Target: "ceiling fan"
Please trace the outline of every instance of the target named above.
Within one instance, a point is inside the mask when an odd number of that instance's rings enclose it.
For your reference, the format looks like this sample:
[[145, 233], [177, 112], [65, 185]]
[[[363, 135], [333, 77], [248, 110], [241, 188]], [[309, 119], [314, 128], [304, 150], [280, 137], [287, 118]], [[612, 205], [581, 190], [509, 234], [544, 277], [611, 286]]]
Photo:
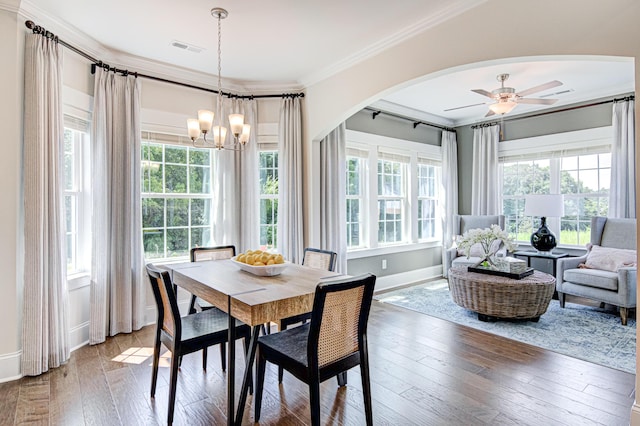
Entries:
[[[489, 104], [489, 112], [484, 116], [487, 117], [497, 114], [505, 114], [511, 111], [519, 104], [528, 104], [551, 105], [558, 101], [558, 99], [550, 99], [526, 98], [526, 96], [564, 84], [558, 80], [554, 80], [541, 85], [536, 86], [520, 92], [516, 92], [514, 88], [504, 86], [504, 82], [509, 78], [509, 74], [500, 74], [495, 78], [501, 83], [501, 87], [490, 91], [482, 89], [474, 89], [471, 91], [490, 98], [495, 102]], [[470, 107], [487, 104], [487, 102], [452, 108], [444, 111], [450, 111]]]

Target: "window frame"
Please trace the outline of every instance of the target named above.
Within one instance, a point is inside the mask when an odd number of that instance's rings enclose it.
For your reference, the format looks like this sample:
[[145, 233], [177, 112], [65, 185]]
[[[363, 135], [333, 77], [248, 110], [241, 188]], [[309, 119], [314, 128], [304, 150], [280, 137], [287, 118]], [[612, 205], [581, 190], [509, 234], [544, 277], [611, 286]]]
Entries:
[[[159, 263], [189, 260], [189, 250], [195, 246], [192, 242], [192, 231], [199, 229], [209, 230], [209, 240], [213, 241], [213, 191], [215, 155], [215, 150], [209, 150], [209, 160], [208, 165], [190, 164], [190, 150], [200, 150], [209, 148], [194, 147], [191, 143], [185, 143], [185, 139], [180, 136], [162, 133], [143, 131], [141, 137], [141, 182], [141, 201], [143, 210], [145, 199], [163, 199], [163, 222], [161, 227], [145, 227], [143, 222], [142, 232], [143, 248], [145, 230], [160, 228], [163, 230], [163, 257], [146, 257], [146, 251], [144, 251], [145, 259]], [[166, 185], [166, 165], [173, 165], [184, 166], [186, 170], [186, 192], [168, 192]], [[163, 165], [162, 186], [163, 192], [157, 192], [145, 191], [144, 185], [145, 163], [159, 164]], [[167, 203], [171, 200], [187, 200], [187, 224], [179, 226], [168, 226], [169, 207]], [[168, 252], [168, 230], [186, 229], [188, 242], [186, 253], [172, 256]], [[191, 167], [209, 167], [209, 192], [191, 192]], [[192, 225], [192, 216], [193, 208], [191, 203], [193, 199], [202, 200], [208, 200], [210, 204], [210, 209], [208, 225], [196, 226]], [[186, 158], [184, 164], [180, 163], [166, 162], [166, 147], [176, 147], [186, 149]], [[144, 156], [145, 146], [162, 146], [162, 161], [149, 161]], [[202, 246], [209, 245], [203, 241]]]
[[[506, 162], [532, 162], [542, 160], [549, 161], [550, 180], [548, 193], [561, 194], [562, 159], [575, 156], [610, 153], [613, 136], [613, 126], [595, 128], [540, 136], [500, 142], [498, 149], [501, 188], [500, 193], [500, 203], [502, 207], [502, 213], [505, 214], [504, 207], [505, 196], [503, 187], [504, 181], [504, 166]], [[590, 235], [586, 235], [583, 239], [578, 231], [577, 239], [578, 245], [568, 244], [561, 240], [561, 224], [564, 218], [547, 218], [547, 225], [557, 237], [559, 242], [558, 247], [575, 248], [582, 248], [590, 239]], [[598, 193], [570, 194], [565, 194], [565, 206], [568, 199], [585, 198], [595, 196], [604, 196]], [[537, 229], [539, 225], [539, 218], [530, 218], [532, 229]], [[505, 199], [524, 199], [525, 194], [517, 196], [509, 196]], [[530, 241], [518, 240], [518, 244], [529, 245]], [[516, 221], [527, 217], [516, 216]], [[505, 217], [506, 223], [510, 221], [510, 217]], [[565, 208], [565, 218], [567, 213]]]
[[[259, 238], [258, 245], [264, 250], [277, 250], [278, 246], [278, 218], [279, 196], [279, 191], [274, 194], [263, 193], [263, 187], [259, 182], [258, 187], [259, 196], [258, 205], [259, 214], [258, 216]], [[261, 178], [261, 174], [263, 169], [261, 160], [263, 154], [271, 154], [275, 156], [275, 166], [266, 169], [273, 169], [278, 178], [278, 191], [279, 189], [279, 174], [280, 154], [277, 148], [268, 144], [263, 146], [259, 146], [258, 153], [258, 178], [260, 182]], [[270, 199], [275, 207], [275, 213], [272, 224], [262, 222], [262, 202]], [[267, 241], [263, 245], [262, 235], [262, 231], [263, 227], [271, 227], [272, 231], [274, 245], [270, 246]]]
[[[347, 129], [347, 154], [351, 151], [359, 151], [365, 165], [365, 176], [361, 177], [365, 181], [363, 199], [363, 243], [358, 247], [347, 247], [348, 258], [352, 259], [421, 248], [440, 246], [442, 233], [441, 206], [442, 201], [441, 188], [438, 188], [436, 225], [438, 229], [435, 237], [430, 239], [418, 240], [417, 219], [418, 210], [417, 203], [418, 186], [417, 179], [417, 165], [420, 158], [428, 159], [439, 169], [441, 174], [442, 151], [440, 146], [410, 141], [372, 134]], [[387, 155], [391, 156], [395, 155], [408, 158], [404, 175], [403, 190], [404, 196], [403, 238], [402, 242], [382, 244], [378, 242], [378, 201], [389, 197], [378, 196], [378, 159]]]

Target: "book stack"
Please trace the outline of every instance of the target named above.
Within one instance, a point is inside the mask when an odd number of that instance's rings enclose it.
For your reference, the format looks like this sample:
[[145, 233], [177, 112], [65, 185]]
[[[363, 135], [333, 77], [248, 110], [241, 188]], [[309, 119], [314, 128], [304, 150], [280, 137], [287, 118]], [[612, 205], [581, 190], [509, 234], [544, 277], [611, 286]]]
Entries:
[[510, 273], [517, 274], [524, 273], [527, 269], [527, 264], [525, 261], [511, 257], [499, 257], [494, 259], [494, 262], [499, 271]]

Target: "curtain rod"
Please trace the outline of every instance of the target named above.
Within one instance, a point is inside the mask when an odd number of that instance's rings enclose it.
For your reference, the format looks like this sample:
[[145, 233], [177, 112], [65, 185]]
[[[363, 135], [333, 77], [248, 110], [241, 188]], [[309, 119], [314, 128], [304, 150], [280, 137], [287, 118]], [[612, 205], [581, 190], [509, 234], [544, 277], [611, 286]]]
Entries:
[[421, 121], [411, 118], [397, 114], [376, 109], [369, 107], [365, 107], [364, 109], [372, 112], [372, 119], [374, 119], [380, 114], [391, 116], [396, 118], [412, 122], [414, 130], [418, 125], [423, 125], [430, 126], [436, 128], [447, 131], [455, 132], [455, 129], [444, 126], [439, 125]]
[[[99, 67], [111, 72], [119, 73], [125, 76], [131, 75], [152, 80], [204, 91], [217, 94], [220, 92], [216, 90], [202, 87], [190, 84], [130, 71], [125, 69], [120, 69], [110, 66], [102, 61], [95, 58], [83, 51], [64, 41], [54, 34], [30, 20], [26, 20], [25, 25], [27, 28], [32, 30], [34, 34], [39, 34], [53, 40], [58, 43], [92, 62], [91, 69], [91, 73], [95, 74], [96, 68]], [[222, 91], [219, 94], [228, 98], [241, 99], [274, 98], [286, 98], [305, 97], [304, 93], [292, 93], [261, 95], [240, 95]]]
[[[621, 98], [618, 98], [581, 105], [574, 106], [550, 111], [545, 111], [537, 113], [530, 114], [525, 116], [508, 118], [501, 120], [505, 122], [510, 121], [515, 121], [523, 119], [533, 118], [546, 115], [562, 112], [570, 111], [590, 107], [597, 106], [609, 103], [613, 103], [626, 101], [635, 100], [635, 95], [632, 95]], [[490, 122], [486, 123], [473, 125], [470, 127], [473, 129], [495, 125], [499, 124], [499, 122]]]

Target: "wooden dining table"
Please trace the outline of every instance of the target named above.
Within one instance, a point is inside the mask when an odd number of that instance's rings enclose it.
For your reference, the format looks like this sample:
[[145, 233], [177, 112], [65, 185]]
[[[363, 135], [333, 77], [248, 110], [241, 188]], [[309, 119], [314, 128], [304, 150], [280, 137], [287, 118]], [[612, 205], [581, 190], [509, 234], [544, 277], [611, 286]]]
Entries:
[[[170, 271], [173, 283], [208, 302], [229, 314], [229, 343], [227, 347], [229, 368], [227, 374], [227, 425], [241, 424], [248, 391], [259, 334], [262, 325], [271, 322], [278, 323], [282, 319], [311, 311], [316, 287], [320, 281], [340, 276], [335, 272], [315, 269], [297, 264], [290, 264], [277, 276], [258, 276], [242, 270], [231, 259], [197, 262], [189, 262], [164, 265]], [[235, 382], [235, 318], [252, 327], [252, 332], [237, 410], [234, 416]]]

